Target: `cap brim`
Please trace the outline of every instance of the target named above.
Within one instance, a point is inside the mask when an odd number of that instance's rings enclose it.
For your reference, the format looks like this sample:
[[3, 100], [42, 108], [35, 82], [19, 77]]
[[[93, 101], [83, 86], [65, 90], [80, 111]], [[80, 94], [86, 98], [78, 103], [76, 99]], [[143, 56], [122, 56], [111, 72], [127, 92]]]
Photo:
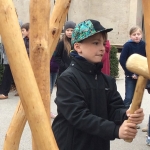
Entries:
[[98, 31], [99, 32], [109, 32], [113, 30], [113, 28], [109, 28], [107, 29], [106, 29]]

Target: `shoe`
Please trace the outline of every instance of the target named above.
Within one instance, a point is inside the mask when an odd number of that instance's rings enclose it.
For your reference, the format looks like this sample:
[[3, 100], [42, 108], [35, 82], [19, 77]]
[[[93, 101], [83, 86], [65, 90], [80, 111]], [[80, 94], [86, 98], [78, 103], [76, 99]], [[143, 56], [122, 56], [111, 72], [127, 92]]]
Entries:
[[51, 118], [54, 119], [55, 119], [56, 115], [51, 112]]
[[146, 145], [150, 146], [150, 139], [147, 138], [146, 141]]
[[7, 99], [9, 97], [2, 94], [0, 94], [0, 99]]
[[146, 127], [142, 129], [142, 132], [148, 132], [148, 127]]
[[17, 93], [13, 96], [19, 96], [18, 92], [15, 92]]
[[136, 128], [139, 129], [140, 129], [140, 125], [136, 125]]

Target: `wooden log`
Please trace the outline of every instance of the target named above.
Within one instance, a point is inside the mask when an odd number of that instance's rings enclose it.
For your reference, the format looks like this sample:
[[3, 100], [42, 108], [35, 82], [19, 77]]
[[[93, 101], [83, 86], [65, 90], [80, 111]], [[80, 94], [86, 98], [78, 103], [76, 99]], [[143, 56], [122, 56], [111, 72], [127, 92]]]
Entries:
[[[29, 40], [30, 44], [30, 60], [33, 71], [38, 85], [43, 102], [46, 111], [49, 119], [50, 121], [50, 57], [49, 59], [50, 52], [48, 48], [48, 43], [49, 41], [48, 36], [49, 27], [50, 9], [50, 2], [49, 0], [45, 0], [44, 2], [40, 0], [30, 0], [30, 35]], [[33, 137], [32, 139], [32, 148], [33, 150], [37, 150], [39, 149]], [[51, 133], [50, 137], [52, 137], [54, 142], [54, 135]], [[55, 144], [55, 147], [57, 147], [56, 142], [50, 144]], [[42, 139], [45, 140], [47, 139]]]
[[[142, 100], [144, 92], [147, 82], [148, 79], [142, 76], [139, 76], [137, 81], [136, 86], [133, 97], [132, 102], [130, 109], [130, 114], [132, 114], [138, 109], [141, 107]], [[126, 142], [131, 142], [134, 140], [132, 139], [125, 139]], [[130, 122], [129, 119], [128, 122]]]
[[50, 43], [49, 47], [50, 51], [50, 58], [54, 51], [58, 42], [63, 26], [66, 19], [67, 14], [70, 6], [71, 0], [57, 0], [54, 7], [53, 11], [50, 18], [50, 26], [49, 35]]
[[18, 105], [13, 117], [8, 130], [5, 137], [5, 140], [3, 149], [6, 150], [17, 150], [19, 149], [19, 145], [22, 133], [27, 120], [25, 114], [21, 101], [19, 101]]
[[[150, 25], [150, 21], [149, 17], [150, 11], [150, 1], [148, 0], [143, 0], [142, 2], [143, 6], [144, 16], [144, 24], [145, 28], [146, 42], [146, 53], [148, 62], [148, 66], [150, 70], [150, 50], [149, 52], [150, 46], [150, 30], [149, 32]], [[147, 80], [147, 79], [143, 77], [139, 77], [137, 83], [134, 95], [132, 102], [130, 113], [133, 113], [135, 110], [136, 109], [140, 108], [140, 104], [142, 103], [143, 92], [144, 92], [143, 88], [145, 89], [146, 84]], [[132, 142], [133, 139], [127, 139], [124, 141], [131, 142]], [[133, 63], [135, 63], [134, 61]]]
[[148, 79], [150, 79], [150, 76], [147, 62], [147, 58], [141, 55], [137, 54], [132, 54], [128, 59], [126, 63], [126, 66], [128, 70], [138, 75], [140, 75]]
[[149, 31], [150, 27], [150, 20], [149, 16], [150, 12], [150, 1], [148, 0], [142, 0], [143, 9], [144, 15], [144, 26], [145, 32], [146, 46], [146, 52], [148, 64], [149, 71], [150, 69], [150, 29]]
[[[71, 1], [66, 1], [68, 0], [62, 2], [61, 0], [57, 0], [57, 2], [54, 6], [54, 9], [51, 15], [50, 24], [50, 48], [52, 52], [53, 52], [58, 40], [63, 26], [67, 15], [70, 4]], [[7, 145], [9, 145], [10, 149], [11, 150], [17, 150], [19, 147], [20, 138], [22, 133], [23, 127], [24, 129], [23, 123], [25, 126], [24, 120], [26, 120], [26, 118], [25, 113], [23, 108], [20, 104], [16, 109], [15, 113], [12, 120], [8, 130], [7, 133], [7, 137], [4, 144], [7, 150], [9, 150]], [[61, 7], [58, 3], [58, 2], [60, 3], [61, 2], [64, 7]], [[16, 133], [18, 134], [11, 134], [11, 133], [12, 129], [14, 133]], [[21, 127], [18, 133], [18, 127], [19, 126]], [[52, 34], [54, 29], [55, 33], [56, 34]], [[59, 9], [59, 13], [57, 12]], [[10, 128], [14, 127], [13, 128], [13, 129]], [[55, 44], [52, 43], [54, 42]], [[22, 102], [18, 102], [20, 103]], [[18, 111], [19, 109], [19, 113]]]
[[[0, 0], [0, 31], [3, 41], [6, 52], [13, 76], [23, 106], [27, 118], [34, 138], [39, 149], [44, 150], [48, 150], [53, 149], [51, 150], [59, 149], [54, 145], [55, 141], [51, 135], [53, 135], [50, 127], [49, 120], [46, 113], [42, 100], [32, 69], [30, 62], [28, 58], [27, 54], [22, 37], [19, 24], [17, 18], [12, 0]], [[8, 37], [9, 34], [9, 39]]]

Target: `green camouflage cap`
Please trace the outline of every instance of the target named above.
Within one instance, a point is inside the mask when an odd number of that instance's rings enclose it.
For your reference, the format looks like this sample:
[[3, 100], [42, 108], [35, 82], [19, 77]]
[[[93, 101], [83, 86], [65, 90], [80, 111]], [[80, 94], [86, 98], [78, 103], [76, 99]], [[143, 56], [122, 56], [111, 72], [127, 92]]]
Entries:
[[74, 43], [80, 42], [81, 41], [97, 33], [102, 32], [109, 32], [113, 30], [114, 29], [110, 28], [107, 29], [102, 26], [99, 21], [95, 20], [87, 19], [89, 20], [86, 20], [82, 22], [75, 26], [74, 30], [73, 31], [71, 40], [71, 44], [74, 45]]

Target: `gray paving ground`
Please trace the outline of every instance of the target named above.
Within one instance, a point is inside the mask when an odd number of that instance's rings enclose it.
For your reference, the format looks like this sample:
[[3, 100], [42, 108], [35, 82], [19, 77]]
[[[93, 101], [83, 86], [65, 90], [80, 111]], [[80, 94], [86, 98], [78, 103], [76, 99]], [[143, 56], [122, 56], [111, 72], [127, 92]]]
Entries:
[[[0, 150], [2, 150], [6, 132], [8, 128], [13, 115], [17, 105], [19, 98], [19, 97], [14, 96], [15, 92], [11, 92], [9, 95], [9, 99], [5, 100], [0, 100]], [[145, 144], [146, 136], [145, 138], [145, 133], [142, 132], [139, 128], [137, 136], [132, 143], [127, 143], [122, 140], [116, 140], [111, 142], [111, 150], [150, 150], [150, 147]], [[32, 149], [31, 144], [31, 133], [28, 124], [26, 124], [23, 134], [21, 139], [20, 146], [19, 150], [30, 150]], [[149, 96], [146, 90], [144, 94], [142, 106], [144, 110], [145, 116], [144, 120], [140, 126], [141, 126], [141, 128], [145, 127], [147, 124], [148, 115], [150, 114], [150, 94]], [[122, 71], [120, 68], [120, 76], [117, 80], [117, 84], [118, 90], [122, 96], [123, 98], [124, 96], [124, 77], [122, 73]], [[55, 86], [52, 96], [51, 106], [52, 112], [56, 113], [56, 106], [53, 100], [55, 97], [56, 88]]]

